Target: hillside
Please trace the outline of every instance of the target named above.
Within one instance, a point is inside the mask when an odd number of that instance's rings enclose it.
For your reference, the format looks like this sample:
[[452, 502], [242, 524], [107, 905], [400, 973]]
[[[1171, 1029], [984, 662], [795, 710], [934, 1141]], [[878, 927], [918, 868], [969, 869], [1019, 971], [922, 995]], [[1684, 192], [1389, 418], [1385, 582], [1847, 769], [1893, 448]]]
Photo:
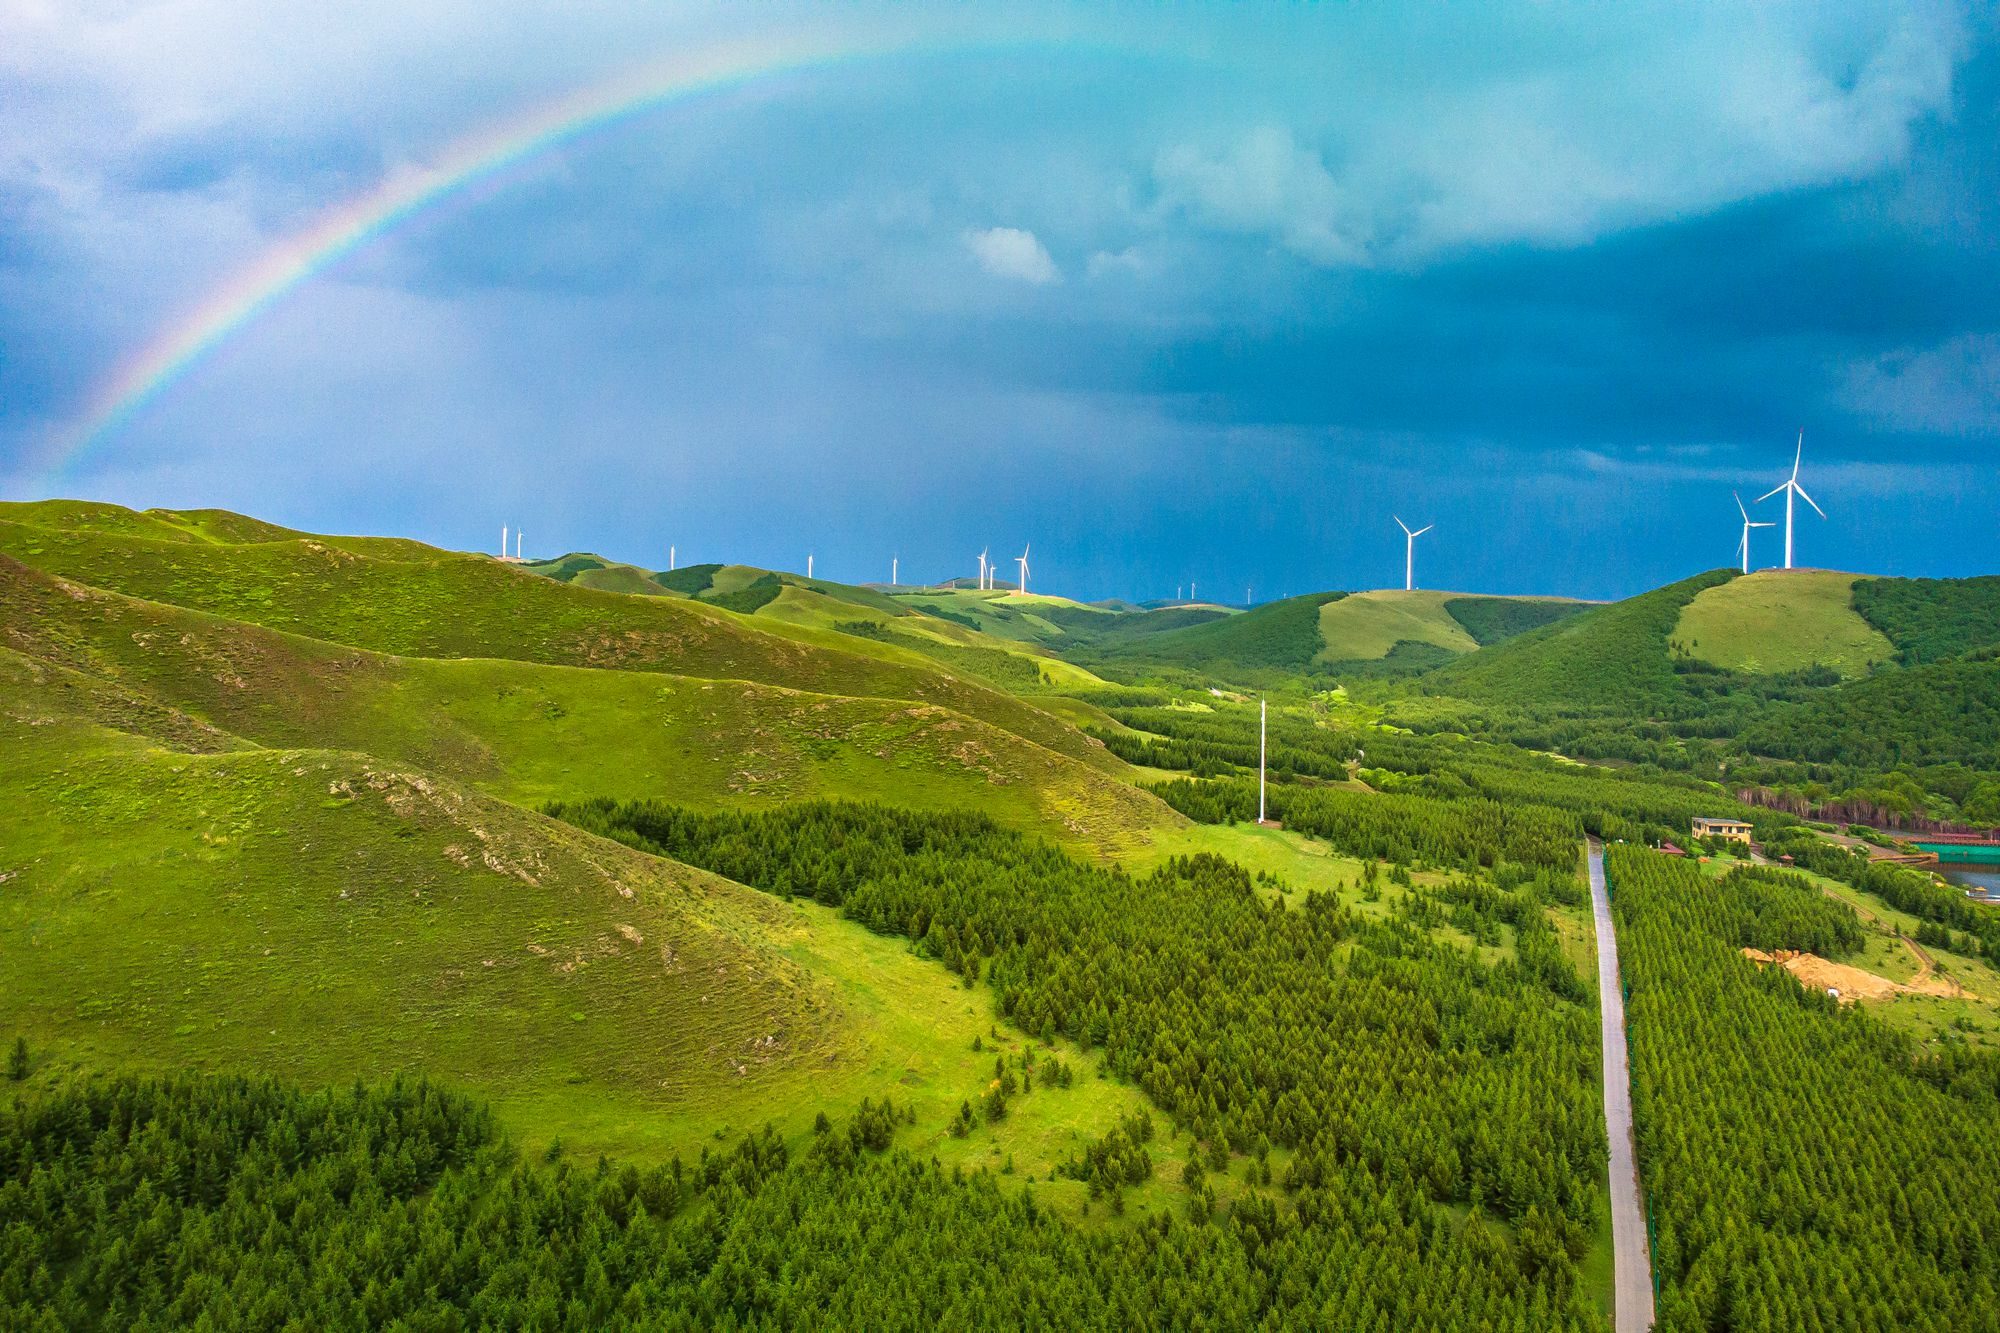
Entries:
[[430, 660], [380, 655], [63, 583], [0, 557], [0, 603], [15, 653], [110, 685], [153, 711], [132, 714], [126, 728], [167, 742], [181, 738], [185, 718], [259, 745], [345, 749], [450, 775], [503, 798], [529, 804], [577, 794], [667, 798], [702, 806], [846, 794], [894, 801], [917, 808], [980, 810], [1009, 825], [1102, 847], [1118, 846], [1163, 820], [1164, 811], [1137, 789], [1097, 768], [940, 706], [828, 695], [732, 680], [545, 666], [502, 659]]
[[1084, 762], [1110, 766], [1100, 749], [1058, 719], [1000, 691], [959, 677], [915, 651], [782, 621], [753, 621], [679, 597], [636, 597], [557, 582], [488, 558], [417, 547], [409, 556], [367, 554], [311, 536], [245, 543], [198, 542], [108, 534], [97, 528], [48, 528], [13, 521], [27, 506], [0, 506], [0, 553], [88, 585], [332, 642], [405, 657], [486, 658], [741, 680], [844, 696], [895, 699], [945, 706]]
[[1220, 673], [1331, 670], [1377, 664], [1396, 670], [1421, 670], [1576, 611], [1584, 604], [1555, 598], [1515, 598], [1430, 591], [1380, 590], [1356, 593], [1323, 593], [1285, 599], [1238, 614], [1174, 628], [1139, 638], [1100, 638], [1079, 650], [1083, 660], [1174, 665]]
[[1742, 575], [1698, 593], [1682, 610], [1669, 639], [1669, 651], [1726, 669], [1755, 674], [1782, 674], [1819, 666], [1831, 668], [1846, 678], [1858, 677], [1895, 654], [1895, 645], [1856, 611], [1853, 599], [1856, 576], [1821, 570], [1774, 570]]

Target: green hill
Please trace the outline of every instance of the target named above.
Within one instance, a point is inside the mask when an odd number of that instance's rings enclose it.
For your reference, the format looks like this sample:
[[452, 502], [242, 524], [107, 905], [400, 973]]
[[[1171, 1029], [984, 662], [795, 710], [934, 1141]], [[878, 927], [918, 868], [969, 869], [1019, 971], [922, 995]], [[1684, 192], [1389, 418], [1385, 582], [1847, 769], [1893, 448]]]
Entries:
[[1318, 626], [1322, 646], [1314, 660], [1321, 662], [1370, 661], [1385, 657], [1401, 643], [1421, 643], [1456, 654], [1473, 651], [1479, 644], [1445, 609], [1453, 594], [1427, 591], [1386, 590], [1356, 593], [1322, 606]]
[[1774, 570], [1742, 575], [1702, 591], [1683, 608], [1669, 640], [1669, 651], [1727, 669], [1752, 673], [1784, 674], [1818, 666], [1830, 667], [1844, 677], [1860, 676], [1895, 653], [1894, 644], [1855, 610], [1853, 599], [1856, 576], [1821, 570]]
[[1462, 657], [1426, 677], [1425, 685], [1430, 691], [1472, 699], [1512, 704], [1615, 705], [1643, 706], [1650, 700], [1679, 692], [1668, 644], [1683, 608], [1704, 590], [1728, 582], [1728, 571], [1711, 571], [1614, 604], [1596, 606]]
[[418, 548], [410, 557], [370, 554], [314, 537], [232, 544], [114, 535], [97, 528], [49, 528], [15, 521], [28, 506], [0, 505], [0, 551], [27, 564], [93, 586], [332, 642], [398, 655], [447, 659], [490, 657], [542, 663], [744, 680], [835, 695], [897, 699], [945, 706], [1087, 763], [1116, 768], [1096, 745], [1048, 713], [986, 685], [961, 678], [917, 652], [892, 644], [870, 644], [836, 632], [774, 620], [750, 620], [679, 597], [634, 597], [557, 582], [486, 557]]
[[[962, 1103], [983, 1097], [997, 1050], [1019, 1057], [1028, 1039], [997, 1019], [992, 994], [818, 906], [784, 902], [530, 813], [546, 799], [602, 795], [667, 799], [695, 808], [756, 807], [809, 796], [872, 797], [918, 810], [973, 811], [1082, 849], [1144, 848], [1185, 822], [1122, 777], [1123, 766], [1086, 741], [1089, 762], [937, 704], [636, 669], [552, 664], [501, 655], [448, 658], [383, 653], [107, 590], [0, 557], [0, 810], [0, 938], [0, 1030], [21, 1034], [65, 1069], [258, 1070], [309, 1087], [421, 1068], [492, 1103], [524, 1141], [653, 1160], [695, 1152], [732, 1128], [770, 1123], [802, 1142], [815, 1117], [893, 1088], [928, 1156], [968, 1168], [1006, 1159], [1041, 1177], [1146, 1101], [1072, 1048], [1078, 1086], [961, 1136], [947, 1130]], [[520, 588], [530, 607], [679, 604], [578, 589], [479, 559], [378, 560], [307, 538], [235, 543], [161, 534], [150, 517], [141, 538], [13, 525], [6, 534], [24, 553], [242, 604], [269, 621], [303, 610], [367, 636], [444, 636], [440, 623], [400, 628], [332, 609], [343, 593], [431, 612], [444, 576], [475, 597]], [[737, 631], [768, 667], [881, 679], [880, 662], [753, 631]], [[1080, 1210], [1086, 1187], [1071, 1180], [1046, 1187], [1058, 1211]], [[736, 617], [697, 607], [691, 623], [730, 626]], [[160, 554], [169, 545], [218, 557], [180, 562]], [[316, 558], [337, 572], [320, 583], [304, 575]], [[734, 665], [716, 650], [679, 660]], [[1150, 1187], [1170, 1208], [1177, 1186]]]
[[[946, 1129], [959, 1104], [984, 1092], [995, 1050], [1020, 1050], [1024, 1038], [995, 1022], [991, 1000], [905, 948], [813, 906], [789, 903], [674, 862], [643, 854], [422, 771], [343, 751], [230, 748], [204, 754], [164, 748], [88, 721], [94, 681], [50, 687], [60, 672], [0, 649], [0, 802], [9, 814], [0, 838], [0, 1025], [80, 1070], [256, 1071], [311, 1088], [421, 1069], [491, 1103], [526, 1143], [654, 1161], [697, 1153], [728, 1128], [770, 1125], [803, 1139], [815, 1115], [894, 1089], [928, 1154], [971, 1167], [1004, 1155], [1045, 1176], [1098, 1132], [1145, 1105], [1136, 1088], [1099, 1078], [1085, 1055], [1074, 1096], [1024, 1101], [1005, 1122], [960, 1139]], [[1059, 1207], [1081, 1206], [1082, 1184], [1050, 1189]]]
[[186, 719], [263, 746], [346, 749], [448, 775], [524, 805], [582, 795], [665, 798], [697, 806], [841, 795], [876, 798], [921, 809], [978, 809], [1007, 825], [1110, 849], [1171, 818], [1149, 797], [1111, 773], [962, 714], [934, 705], [828, 695], [734, 680], [546, 666], [503, 659], [435, 660], [382, 655], [62, 583], [0, 557], [0, 606], [21, 656], [106, 683], [132, 701], [126, 728], [170, 742], [187, 737]]
[[1319, 627], [1322, 608], [1347, 596], [1342, 592], [1301, 595], [1260, 606], [1246, 612], [1172, 629], [1134, 639], [1102, 642], [1093, 650], [1107, 661], [1171, 665], [1215, 671], [1304, 669], [1322, 649]]
[[1324, 593], [1286, 599], [1241, 613], [1138, 637], [1097, 639], [1084, 653], [1084, 659], [1177, 665], [1211, 671], [1297, 671], [1389, 662], [1404, 670], [1424, 668], [1580, 609], [1583, 604], [1560, 599], [1495, 597], [1431, 591], [1380, 590], [1358, 593]]

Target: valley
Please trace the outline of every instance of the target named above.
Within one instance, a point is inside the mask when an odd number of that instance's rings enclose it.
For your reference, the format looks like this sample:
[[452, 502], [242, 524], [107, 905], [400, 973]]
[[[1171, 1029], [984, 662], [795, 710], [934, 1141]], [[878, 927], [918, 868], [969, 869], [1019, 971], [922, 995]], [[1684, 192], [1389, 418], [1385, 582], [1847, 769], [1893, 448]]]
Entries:
[[[491, 1115], [490, 1138], [435, 1179], [533, 1193], [603, 1171], [751, 1171], [757, 1188], [657, 1212], [601, 1200], [583, 1209], [637, 1274], [656, 1262], [631, 1227], [702, 1223], [751, 1248], [898, 1191], [923, 1200], [926, 1246], [990, 1236], [992, 1263], [1044, 1272], [1036, 1290], [1113, 1321], [1132, 1273], [1255, 1319], [1443, 1321], [1442, 1296], [1416, 1274], [1450, 1272], [1453, 1309], [1601, 1330], [1641, 1260], [1612, 1244], [1614, 1190], [1600, 1069], [1598, 945], [1579, 849], [1602, 837], [1627, 978], [1637, 1173], [1662, 1223], [1654, 1248], [1661, 1326], [1694, 1327], [1718, 1310], [1717, 1267], [1745, 1262], [1715, 1209], [1791, 1236], [1811, 1220], [1749, 1203], [1761, 1148], [1719, 1160], [1684, 1136], [1717, 1106], [1759, 1105], [1754, 1038], [1689, 1084], [1690, 996], [1713, 993], [1798, 1048], [1848, 1051], [1856, 1120], [1827, 1124], [1829, 1143], [1874, 1134], [1875, 1107], [1906, 1106], [1933, 1138], [2000, 1096], [2000, 914], [1920, 870], [1867, 861], [1842, 834], [1856, 813], [1959, 824], [1989, 818], [1997, 767], [1958, 722], [1998, 697], [1986, 585], [1714, 573], [1614, 604], [1417, 592], [1322, 593], [1248, 609], [1095, 606], [1004, 591], [846, 586], [733, 565], [658, 573], [582, 555], [522, 566], [385, 539], [302, 534], [234, 515], [48, 503], [0, 507], [0, 805], [0, 1034], [20, 1043], [20, 1097], [201, 1097], [250, 1077], [273, 1108], [354, 1088], [356, 1116], [415, 1083]], [[1827, 1260], [1888, 1309], [1906, 1298], [1873, 1259], [1899, 1253], [1931, 1309], [1972, 1311], [1982, 1290], [1919, 1237], [1873, 1233]], [[688, 1271], [653, 1272], [649, 1310], [772, 1308], [722, 1293], [720, 1251]], [[1757, 829], [1757, 865], [1690, 840], [1694, 815], [1737, 815]], [[1830, 758], [1817, 749], [1827, 717], [1882, 719]], [[1787, 1108], [1826, 1076], [1775, 1056]], [[88, 1307], [72, 1267], [36, 1300]], [[1941, 1152], [1972, 1180], [1996, 1165], [1965, 1146]], [[1871, 744], [1939, 762], [1870, 764]], [[1820, 1005], [1830, 975], [1873, 982]], [[1271, 824], [1255, 825], [1260, 752]]]

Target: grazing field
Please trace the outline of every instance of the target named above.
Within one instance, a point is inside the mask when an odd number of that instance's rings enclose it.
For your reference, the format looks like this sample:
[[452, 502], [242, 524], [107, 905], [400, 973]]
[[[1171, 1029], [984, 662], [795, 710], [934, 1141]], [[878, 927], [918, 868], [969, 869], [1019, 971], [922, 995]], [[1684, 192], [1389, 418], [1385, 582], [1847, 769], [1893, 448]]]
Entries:
[[1895, 655], [1894, 645], [1853, 608], [1853, 575], [1818, 570], [1758, 571], [1700, 591], [1682, 610], [1670, 638], [1673, 650], [1719, 667], [1751, 673], [1780, 674], [1824, 665], [1851, 679]]

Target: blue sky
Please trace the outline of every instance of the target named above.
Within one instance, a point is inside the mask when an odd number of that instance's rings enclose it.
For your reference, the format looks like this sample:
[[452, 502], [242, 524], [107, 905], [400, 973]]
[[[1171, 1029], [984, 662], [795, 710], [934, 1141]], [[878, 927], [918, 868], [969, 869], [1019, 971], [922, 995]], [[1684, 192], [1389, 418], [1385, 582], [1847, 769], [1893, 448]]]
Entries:
[[[1227, 599], [1393, 583], [1402, 551], [1390, 514], [1439, 525], [1418, 549], [1424, 585], [1614, 597], [1732, 560], [1734, 505], [1776, 484], [1804, 427], [1807, 487], [1830, 515], [1801, 522], [1799, 562], [1875, 572], [1952, 575], [2000, 571], [2000, 35], [1993, 9], [1899, 4], [1116, 10], [1011, 5], [949, 10], [357, 3], [316, 18], [237, 0], [82, 6], [0, 0], [0, 494], [76, 494], [141, 506], [225, 506], [313, 530], [389, 532], [459, 547], [492, 546], [502, 523], [524, 527], [531, 554], [585, 548], [646, 564], [732, 559], [856, 580], [966, 574], [977, 551], [1033, 549], [1039, 585], [1083, 597], [1168, 595], [1190, 582]], [[51, 471], [97, 386], [234, 272], [393, 172], [420, 169], [456, 139], [661, 55], [741, 38], [748, 23], [914, 34], [921, 54], [807, 69], [674, 106], [574, 142], [418, 216], [285, 297], [60, 475]]]

